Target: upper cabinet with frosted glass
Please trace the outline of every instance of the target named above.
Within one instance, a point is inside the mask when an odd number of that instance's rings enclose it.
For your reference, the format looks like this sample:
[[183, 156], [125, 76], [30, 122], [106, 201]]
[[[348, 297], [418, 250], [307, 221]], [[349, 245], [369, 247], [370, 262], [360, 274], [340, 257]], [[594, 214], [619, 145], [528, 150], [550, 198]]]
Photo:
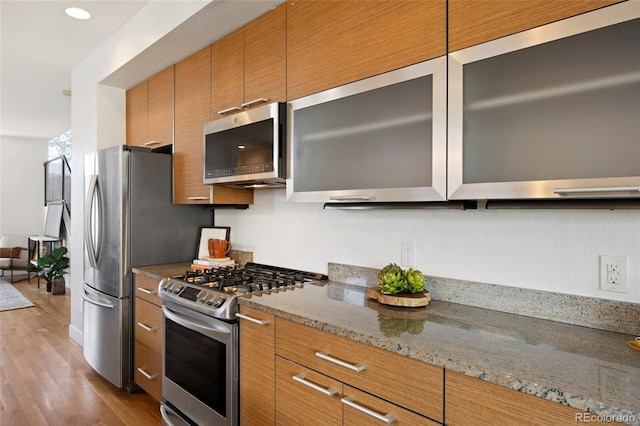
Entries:
[[637, 47], [640, 36], [640, 1], [627, 1], [452, 52], [449, 56], [448, 91], [448, 199], [524, 199], [640, 197], [640, 52]]
[[446, 200], [446, 58], [444, 56], [290, 101], [287, 195], [288, 201], [327, 202], [359, 202], [440, 201]]

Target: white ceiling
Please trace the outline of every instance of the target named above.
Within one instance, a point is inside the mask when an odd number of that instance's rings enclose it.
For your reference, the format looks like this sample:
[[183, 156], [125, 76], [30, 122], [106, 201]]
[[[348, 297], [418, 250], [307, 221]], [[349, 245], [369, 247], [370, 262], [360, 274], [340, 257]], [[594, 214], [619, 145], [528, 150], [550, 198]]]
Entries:
[[[71, 71], [146, 5], [150, 0], [64, 1], [0, 0], [0, 137], [23, 137], [49, 140], [70, 129], [71, 98], [60, 93], [71, 87]], [[102, 82], [117, 87], [128, 88], [207, 45], [224, 35], [265, 13], [284, 0], [217, 0], [212, 2], [161, 40]], [[81, 7], [92, 13], [92, 18], [86, 21], [73, 20], [63, 12], [69, 6]]]

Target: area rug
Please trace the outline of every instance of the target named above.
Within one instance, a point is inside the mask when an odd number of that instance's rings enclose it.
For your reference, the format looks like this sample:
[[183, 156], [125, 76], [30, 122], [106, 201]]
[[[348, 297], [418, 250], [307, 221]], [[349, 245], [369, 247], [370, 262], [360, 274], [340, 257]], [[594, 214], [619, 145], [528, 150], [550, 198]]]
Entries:
[[36, 306], [32, 302], [27, 299], [24, 295], [11, 284], [8, 282], [0, 279], [0, 311], [24, 308]]

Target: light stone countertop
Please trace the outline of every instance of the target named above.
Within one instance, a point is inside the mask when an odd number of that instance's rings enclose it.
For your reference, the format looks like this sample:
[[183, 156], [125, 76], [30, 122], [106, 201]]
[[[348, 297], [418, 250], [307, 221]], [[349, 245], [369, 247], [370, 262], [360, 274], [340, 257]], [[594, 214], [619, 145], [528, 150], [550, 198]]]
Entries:
[[132, 268], [132, 272], [145, 276], [150, 279], [154, 279], [159, 281], [166, 277], [171, 277], [179, 275], [184, 275], [185, 272], [191, 268], [191, 262], [182, 262], [184, 263], [165, 264], [135, 267]]
[[239, 303], [315, 328], [506, 387], [625, 423], [640, 426], [640, 352], [630, 349], [627, 344], [635, 336], [435, 300], [425, 308], [400, 308], [383, 305], [366, 298], [366, 287], [333, 281], [309, 284], [292, 289], [267, 292], [239, 298]]

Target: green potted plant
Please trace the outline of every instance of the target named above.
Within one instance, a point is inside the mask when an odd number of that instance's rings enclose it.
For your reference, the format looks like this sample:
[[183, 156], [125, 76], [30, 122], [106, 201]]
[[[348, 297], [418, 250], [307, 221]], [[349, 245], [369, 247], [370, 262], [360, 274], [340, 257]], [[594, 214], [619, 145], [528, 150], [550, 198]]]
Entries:
[[30, 264], [27, 270], [29, 272], [35, 272], [37, 275], [45, 280], [47, 284], [47, 291], [56, 294], [65, 294], [65, 284], [64, 275], [69, 265], [69, 259], [66, 255], [67, 251], [68, 251], [66, 247], [62, 246], [53, 250], [50, 254], [43, 256], [38, 259], [37, 264]]

